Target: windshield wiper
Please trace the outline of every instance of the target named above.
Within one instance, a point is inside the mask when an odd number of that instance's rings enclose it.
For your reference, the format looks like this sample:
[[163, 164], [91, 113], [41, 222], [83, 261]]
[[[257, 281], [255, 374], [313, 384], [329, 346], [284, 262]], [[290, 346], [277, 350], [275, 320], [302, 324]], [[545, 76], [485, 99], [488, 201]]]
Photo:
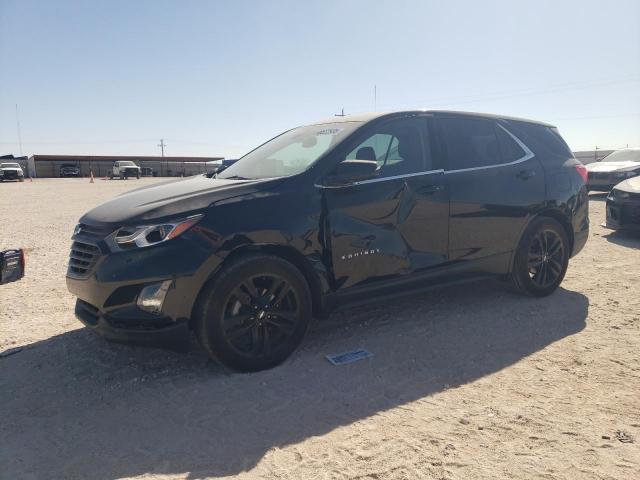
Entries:
[[250, 178], [240, 176], [236, 175], [231, 176], [225, 177], [222, 179], [240, 180], [250, 180]]

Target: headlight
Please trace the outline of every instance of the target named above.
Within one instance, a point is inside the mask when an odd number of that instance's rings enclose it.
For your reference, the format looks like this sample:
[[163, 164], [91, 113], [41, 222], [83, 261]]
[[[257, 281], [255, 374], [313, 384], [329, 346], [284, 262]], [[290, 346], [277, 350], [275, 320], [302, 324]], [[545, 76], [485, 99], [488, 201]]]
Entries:
[[629, 178], [633, 177], [637, 175], [637, 173], [633, 171], [628, 171], [630, 172], [616, 172], [613, 174], [614, 178]]
[[116, 244], [123, 249], [152, 246], [175, 238], [187, 231], [196, 224], [203, 218], [202, 214], [191, 216], [184, 219], [153, 225], [139, 226], [134, 228], [128, 227], [123, 227], [116, 232], [115, 240]]

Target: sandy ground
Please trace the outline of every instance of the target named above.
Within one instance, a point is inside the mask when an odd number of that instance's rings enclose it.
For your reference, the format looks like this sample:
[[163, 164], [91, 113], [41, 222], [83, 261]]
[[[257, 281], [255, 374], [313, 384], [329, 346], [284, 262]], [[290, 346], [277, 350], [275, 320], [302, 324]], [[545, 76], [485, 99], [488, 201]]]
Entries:
[[[398, 479], [405, 478], [450, 479], [640, 479], [640, 237], [611, 233], [599, 226], [604, 218], [604, 196], [591, 195], [592, 232], [585, 250], [571, 262], [563, 287], [545, 300], [515, 296], [500, 283], [489, 282], [437, 290], [424, 295], [339, 313], [315, 324], [301, 349], [281, 367], [257, 374], [228, 374], [197, 351], [182, 353], [109, 344], [81, 327], [72, 314], [73, 299], [63, 284], [70, 236], [78, 217], [92, 206], [129, 188], [155, 180], [98, 182], [71, 179], [0, 185], [0, 211], [4, 212], [0, 235], [0, 248], [20, 246], [28, 248], [28, 272], [22, 281], [0, 287], [0, 383], [0, 479], [32, 479], [201, 478], [214, 477], [298, 479]], [[370, 350], [375, 357], [348, 366], [332, 367], [323, 356], [360, 347]]]

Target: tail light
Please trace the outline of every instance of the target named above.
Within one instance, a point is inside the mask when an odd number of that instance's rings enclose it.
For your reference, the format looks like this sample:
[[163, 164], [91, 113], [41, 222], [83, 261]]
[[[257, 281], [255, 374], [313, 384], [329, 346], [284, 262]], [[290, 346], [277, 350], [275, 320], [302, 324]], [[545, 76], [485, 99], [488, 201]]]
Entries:
[[574, 167], [576, 171], [580, 176], [586, 185], [588, 181], [588, 171], [586, 167], [581, 163], [577, 163]]

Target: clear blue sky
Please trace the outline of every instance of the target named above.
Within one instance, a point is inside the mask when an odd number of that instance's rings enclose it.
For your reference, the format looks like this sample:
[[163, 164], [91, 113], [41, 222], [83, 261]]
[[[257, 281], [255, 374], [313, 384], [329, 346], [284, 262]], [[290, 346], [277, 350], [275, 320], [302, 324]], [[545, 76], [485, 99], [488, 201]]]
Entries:
[[501, 113], [548, 121], [556, 124], [574, 150], [640, 145], [640, 1], [599, 0], [547, 1], [320, 1], [63, 1], [0, 0], [0, 153], [19, 153], [15, 108], [18, 103], [24, 153], [155, 155], [160, 137], [166, 138], [167, 155], [224, 155], [232, 159], [284, 129], [331, 116], [344, 107], [346, 114], [374, 110], [373, 88], [377, 84], [377, 109], [434, 108]]

